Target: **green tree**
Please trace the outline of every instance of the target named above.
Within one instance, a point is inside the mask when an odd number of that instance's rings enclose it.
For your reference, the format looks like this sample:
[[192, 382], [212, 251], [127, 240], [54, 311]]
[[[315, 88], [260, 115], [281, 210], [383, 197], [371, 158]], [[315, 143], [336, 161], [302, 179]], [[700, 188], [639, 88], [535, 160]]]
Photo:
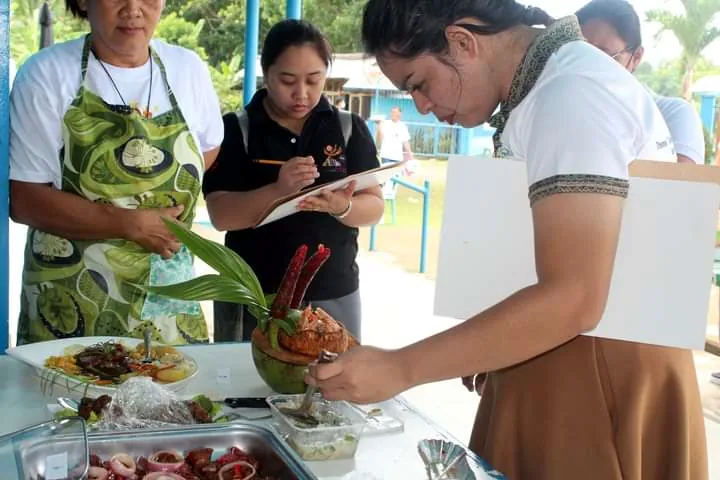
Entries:
[[306, 19], [320, 28], [328, 37], [333, 47], [334, 51], [346, 53], [358, 52], [362, 50], [361, 33], [362, 10], [367, 0], [306, 0], [303, 13]]
[[[207, 61], [208, 57], [205, 49], [202, 45], [202, 33], [205, 28], [205, 20], [201, 19], [196, 23], [192, 23], [179, 16], [176, 12], [170, 12], [163, 16], [156, 30], [156, 37], [170, 43], [178, 45], [195, 51], [202, 59]], [[242, 104], [241, 92], [236, 89], [234, 83], [235, 76], [240, 69], [240, 57], [236, 55], [228, 61], [221, 61], [218, 66], [209, 65], [210, 72], [214, 87], [219, 98], [223, 112], [236, 111]]]
[[[18, 66], [39, 49], [40, 34], [39, 13], [44, 0], [11, 0], [11, 13], [10, 30], [11, 40], [10, 45], [12, 57]], [[61, 42], [76, 37], [88, 31], [87, 24], [83, 21], [72, 17], [65, 9], [65, 0], [50, 0], [49, 2], [54, 18], [53, 31], [54, 41]]]
[[704, 49], [720, 37], [720, 29], [713, 25], [720, 11], [720, 0], [680, 0], [684, 8], [684, 14], [676, 14], [667, 10], [659, 9], [652, 10], [647, 13], [647, 20], [659, 23], [661, 27], [660, 33], [671, 32], [677, 39], [683, 50], [682, 57], [683, 67], [681, 93], [683, 97], [689, 100], [692, 94], [692, 85], [698, 62], [700, 61]]
[[[231, 62], [234, 57], [239, 56], [244, 64], [245, 26], [246, 14], [244, 0], [167, 0], [166, 13], [174, 12], [180, 17], [194, 24], [205, 21], [199, 44], [207, 51], [209, 63], [218, 67], [224, 62]], [[360, 50], [360, 31], [361, 13], [365, 0], [304, 0], [303, 5], [303, 16], [327, 34], [335, 52], [355, 52]], [[260, 45], [271, 26], [284, 18], [286, 13], [286, 5], [284, 1], [261, 1], [259, 39]]]
[[[661, 95], [668, 96], [681, 96], [682, 92], [683, 66], [683, 59], [673, 59], [664, 61], [656, 68], [647, 62], [641, 63], [635, 72], [636, 77], [653, 91]], [[720, 65], [714, 64], [707, 59], [701, 57], [696, 66], [695, 76], [699, 78], [708, 75], [716, 75], [720, 74]]]

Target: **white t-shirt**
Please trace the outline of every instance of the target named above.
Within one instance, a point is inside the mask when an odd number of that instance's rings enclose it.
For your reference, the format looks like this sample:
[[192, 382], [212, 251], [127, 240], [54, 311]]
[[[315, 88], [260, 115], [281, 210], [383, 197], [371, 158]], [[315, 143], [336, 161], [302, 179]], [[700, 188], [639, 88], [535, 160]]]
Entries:
[[397, 161], [402, 161], [404, 157], [403, 152], [403, 144], [411, 139], [408, 129], [404, 123], [400, 121], [396, 122], [391, 120], [384, 120], [382, 123], [382, 139], [380, 155], [381, 158]]
[[9, 87], [11, 91], [12, 87], [16, 73], [16, 65], [12, 57], [9, 61]]
[[650, 93], [628, 72], [607, 55], [582, 40], [562, 46], [549, 60], [534, 87], [525, 98], [511, 113], [501, 138], [503, 155], [526, 161], [531, 202], [555, 193], [578, 192], [595, 192], [623, 196], [627, 195], [629, 162], [638, 159], [675, 162], [676, 157], [670, 133]]
[[702, 123], [699, 115], [693, 106], [682, 98], [661, 96], [651, 92], [661, 113], [664, 118], [674, 142], [677, 153], [685, 156], [699, 164], [704, 164], [705, 156], [705, 142]]
[[[52, 183], [57, 189], [61, 188], [61, 164], [59, 153], [63, 145], [62, 130], [63, 117], [81, 85], [81, 62], [84, 37], [40, 50], [19, 68], [15, 78], [10, 101], [10, 176], [12, 180], [36, 183]], [[223, 140], [224, 130], [219, 102], [212, 83], [207, 65], [193, 51], [154, 39], [151, 45], [163, 63], [169, 84], [198, 147], [202, 153], [219, 147]], [[147, 107], [150, 71], [149, 61], [145, 65], [134, 68], [120, 68], [104, 64], [128, 105], [136, 104], [144, 111]], [[88, 60], [87, 84], [89, 89], [110, 104], [123, 104], [121, 98], [97, 59], [91, 53]], [[170, 97], [157, 62], [153, 62], [152, 91], [150, 108], [154, 117], [171, 109]]]

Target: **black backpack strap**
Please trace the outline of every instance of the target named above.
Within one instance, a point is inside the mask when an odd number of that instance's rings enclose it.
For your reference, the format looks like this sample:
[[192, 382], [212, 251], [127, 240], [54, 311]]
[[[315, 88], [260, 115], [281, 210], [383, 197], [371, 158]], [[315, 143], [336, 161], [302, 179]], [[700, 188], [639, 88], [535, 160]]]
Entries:
[[339, 109], [337, 110], [343, 136], [345, 144], [346, 149], [352, 134], [352, 113], [344, 110]]

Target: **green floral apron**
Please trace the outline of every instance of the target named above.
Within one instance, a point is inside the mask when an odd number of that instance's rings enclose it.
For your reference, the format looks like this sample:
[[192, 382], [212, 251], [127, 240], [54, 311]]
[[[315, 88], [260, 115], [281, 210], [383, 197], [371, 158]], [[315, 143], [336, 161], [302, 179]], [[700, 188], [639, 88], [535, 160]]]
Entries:
[[[157, 285], [177, 283], [194, 277], [193, 258], [185, 246], [171, 259], [165, 260], [126, 240], [73, 241], [30, 228], [26, 245], [18, 336], [18, 344], [71, 337], [103, 335], [141, 337], [147, 327], [153, 328], [155, 340], [170, 344], [204, 342], [208, 340], [207, 327], [199, 304], [161, 297], [138, 290], [132, 284]], [[204, 162], [167, 80], [165, 69], [159, 57], [152, 51], [153, 61], [158, 63], [173, 109], [149, 120], [135, 109], [110, 105], [85, 87], [90, 45], [89, 36], [85, 41], [82, 57], [82, 83], [63, 120], [62, 190], [96, 202], [124, 208], [158, 208], [185, 205], [180, 221], [191, 226], [200, 189]]]

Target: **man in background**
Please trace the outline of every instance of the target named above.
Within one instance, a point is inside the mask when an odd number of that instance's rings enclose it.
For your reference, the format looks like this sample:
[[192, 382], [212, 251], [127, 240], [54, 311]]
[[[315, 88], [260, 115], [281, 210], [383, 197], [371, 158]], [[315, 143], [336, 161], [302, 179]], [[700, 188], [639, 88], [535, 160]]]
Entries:
[[[639, 17], [630, 3], [625, 0], [594, 0], [575, 12], [587, 41], [605, 52], [633, 74], [642, 60], [644, 51]], [[701, 120], [695, 108], [682, 98], [660, 96], [650, 91], [666, 122], [676, 148], [678, 162], [703, 164], [705, 160], [705, 142]]]
[[396, 106], [391, 109], [389, 120], [383, 120], [378, 126], [378, 133], [376, 138], [380, 148], [380, 155], [382, 163], [398, 163], [405, 159], [410, 160], [412, 156], [410, 144], [410, 136], [408, 128], [401, 120], [401, 112], [400, 107]]
[[346, 103], [344, 98], [342, 97], [338, 97], [335, 102], [335, 105], [338, 110], [345, 110], [346, 108]]

